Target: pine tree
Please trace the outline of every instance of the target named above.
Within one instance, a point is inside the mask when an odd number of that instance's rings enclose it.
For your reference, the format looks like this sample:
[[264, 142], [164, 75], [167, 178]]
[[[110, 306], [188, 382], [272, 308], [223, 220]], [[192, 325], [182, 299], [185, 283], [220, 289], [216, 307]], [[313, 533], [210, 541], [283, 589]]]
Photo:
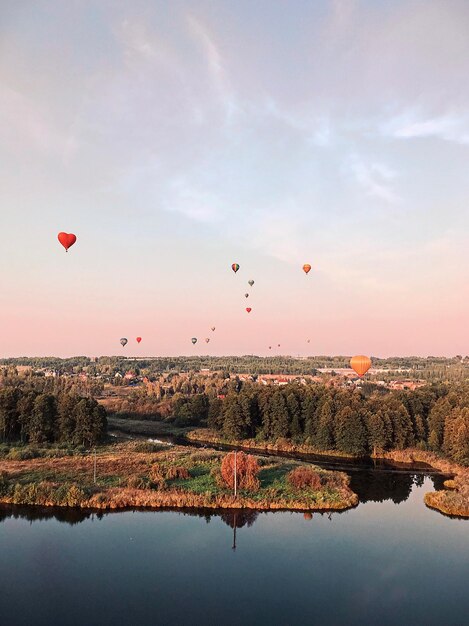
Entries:
[[333, 439], [332, 435], [333, 427], [333, 418], [332, 401], [328, 398], [323, 402], [319, 415], [319, 420], [315, 440], [317, 447], [324, 450], [332, 449], [333, 445]]

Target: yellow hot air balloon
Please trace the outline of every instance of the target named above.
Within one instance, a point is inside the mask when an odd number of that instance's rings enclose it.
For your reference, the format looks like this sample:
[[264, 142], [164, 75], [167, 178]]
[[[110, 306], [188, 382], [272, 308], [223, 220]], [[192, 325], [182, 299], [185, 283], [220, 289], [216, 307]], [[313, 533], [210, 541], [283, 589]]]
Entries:
[[350, 365], [357, 374], [360, 377], [364, 376], [371, 366], [371, 361], [369, 357], [362, 355], [358, 355], [353, 357], [352, 357], [350, 361]]

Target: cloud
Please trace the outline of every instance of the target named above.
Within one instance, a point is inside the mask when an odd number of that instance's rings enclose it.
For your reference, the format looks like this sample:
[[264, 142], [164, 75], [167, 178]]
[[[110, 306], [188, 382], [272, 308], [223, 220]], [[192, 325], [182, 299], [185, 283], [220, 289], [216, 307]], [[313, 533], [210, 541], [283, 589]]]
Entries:
[[469, 145], [469, 119], [467, 115], [458, 115], [450, 113], [435, 117], [427, 117], [411, 112], [406, 112], [382, 124], [381, 129], [382, 134], [395, 138], [400, 139], [437, 138], [446, 141]]
[[203, 51], [209, 76], [211, 77], [213, 87], [218, 96], [220, 102], [225, 110], [227, 121], [231, 121], [232, 117], [239, 111], [239, 103], [236, 98], [228, 77], [222, 55], [215, 41], [208, 28], [203, 24], [201, 20], [190, 14], [186, 14], [186, 21], [189, 28], [189, 32], [200, 46]]
[[363, 190], [366, 195], [378, 198], [390, 204], [398, 204], [401, 200], [398, 194], [394, 191], [391, 183], [396, 177], [396, 173], [390, 168], [384, 164], [379, 162], [368, 162], [356, 155], [354, 155], [348, 159], [347, 168], [351, 173], [354, 179]]

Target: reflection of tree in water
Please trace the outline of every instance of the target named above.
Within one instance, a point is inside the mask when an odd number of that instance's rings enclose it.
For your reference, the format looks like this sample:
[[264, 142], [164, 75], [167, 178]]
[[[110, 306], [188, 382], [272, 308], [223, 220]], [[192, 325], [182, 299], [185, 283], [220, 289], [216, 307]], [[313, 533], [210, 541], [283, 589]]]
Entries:
[[75, 525], [93, 517], [102, 518], [104, 513], [88, 511], [77, 508], [57, 507], [23, 506], [13, 505], [8, 505], [4, 506], [0, 506], [0, 523], [9, 518], [20, 519], [25, 519], [31, 522], [52, 519], [71, 525]]
[[219, 514], [221, 519], [229, 526], [233, 529], [233, 538], [232, 549], [236, 551], [236, 529], [245, 526], [245, 525], [249, 527], [253, 525], [258, 516], [258, 512], [251, 509], [240, 509], [238, 510], [224, 511]]
[[351, 478], [350, 487], [358, 496], [361, 503], [370, 501], [379, 502], [390, 500], [397, 504], [408, 499], [412, 490], [413, 484], [423, 484], [424, 475], [414, 475], [406, 473], [366, 471], [351, 472]]
[[253, 525], [259, 515], [258, 511], [250, 509], [238, 509], [234, 510], [222, 511], [219, 515], [222, 521], [232, 528], [241, 528], [245, 526], [249, 527]]

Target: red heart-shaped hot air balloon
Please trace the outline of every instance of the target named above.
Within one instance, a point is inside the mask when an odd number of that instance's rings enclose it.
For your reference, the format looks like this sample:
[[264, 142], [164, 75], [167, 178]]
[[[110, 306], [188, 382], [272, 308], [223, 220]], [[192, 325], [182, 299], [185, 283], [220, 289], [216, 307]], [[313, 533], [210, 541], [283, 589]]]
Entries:
[[66, 251], [72, 246], [73, 246], [77, 239], [75, 234], [70, 233], [60, 232], [58, 235], [58, 239], [61, 244], [62, 244]]
[[251, 307], [247, 307], [246, 310], [249, 314], [250, 313], [252, 309]]
[[143, 340], [142, 339], [141, 337], [137, 337], [136, 339], [137, 343], [139, 343]]

